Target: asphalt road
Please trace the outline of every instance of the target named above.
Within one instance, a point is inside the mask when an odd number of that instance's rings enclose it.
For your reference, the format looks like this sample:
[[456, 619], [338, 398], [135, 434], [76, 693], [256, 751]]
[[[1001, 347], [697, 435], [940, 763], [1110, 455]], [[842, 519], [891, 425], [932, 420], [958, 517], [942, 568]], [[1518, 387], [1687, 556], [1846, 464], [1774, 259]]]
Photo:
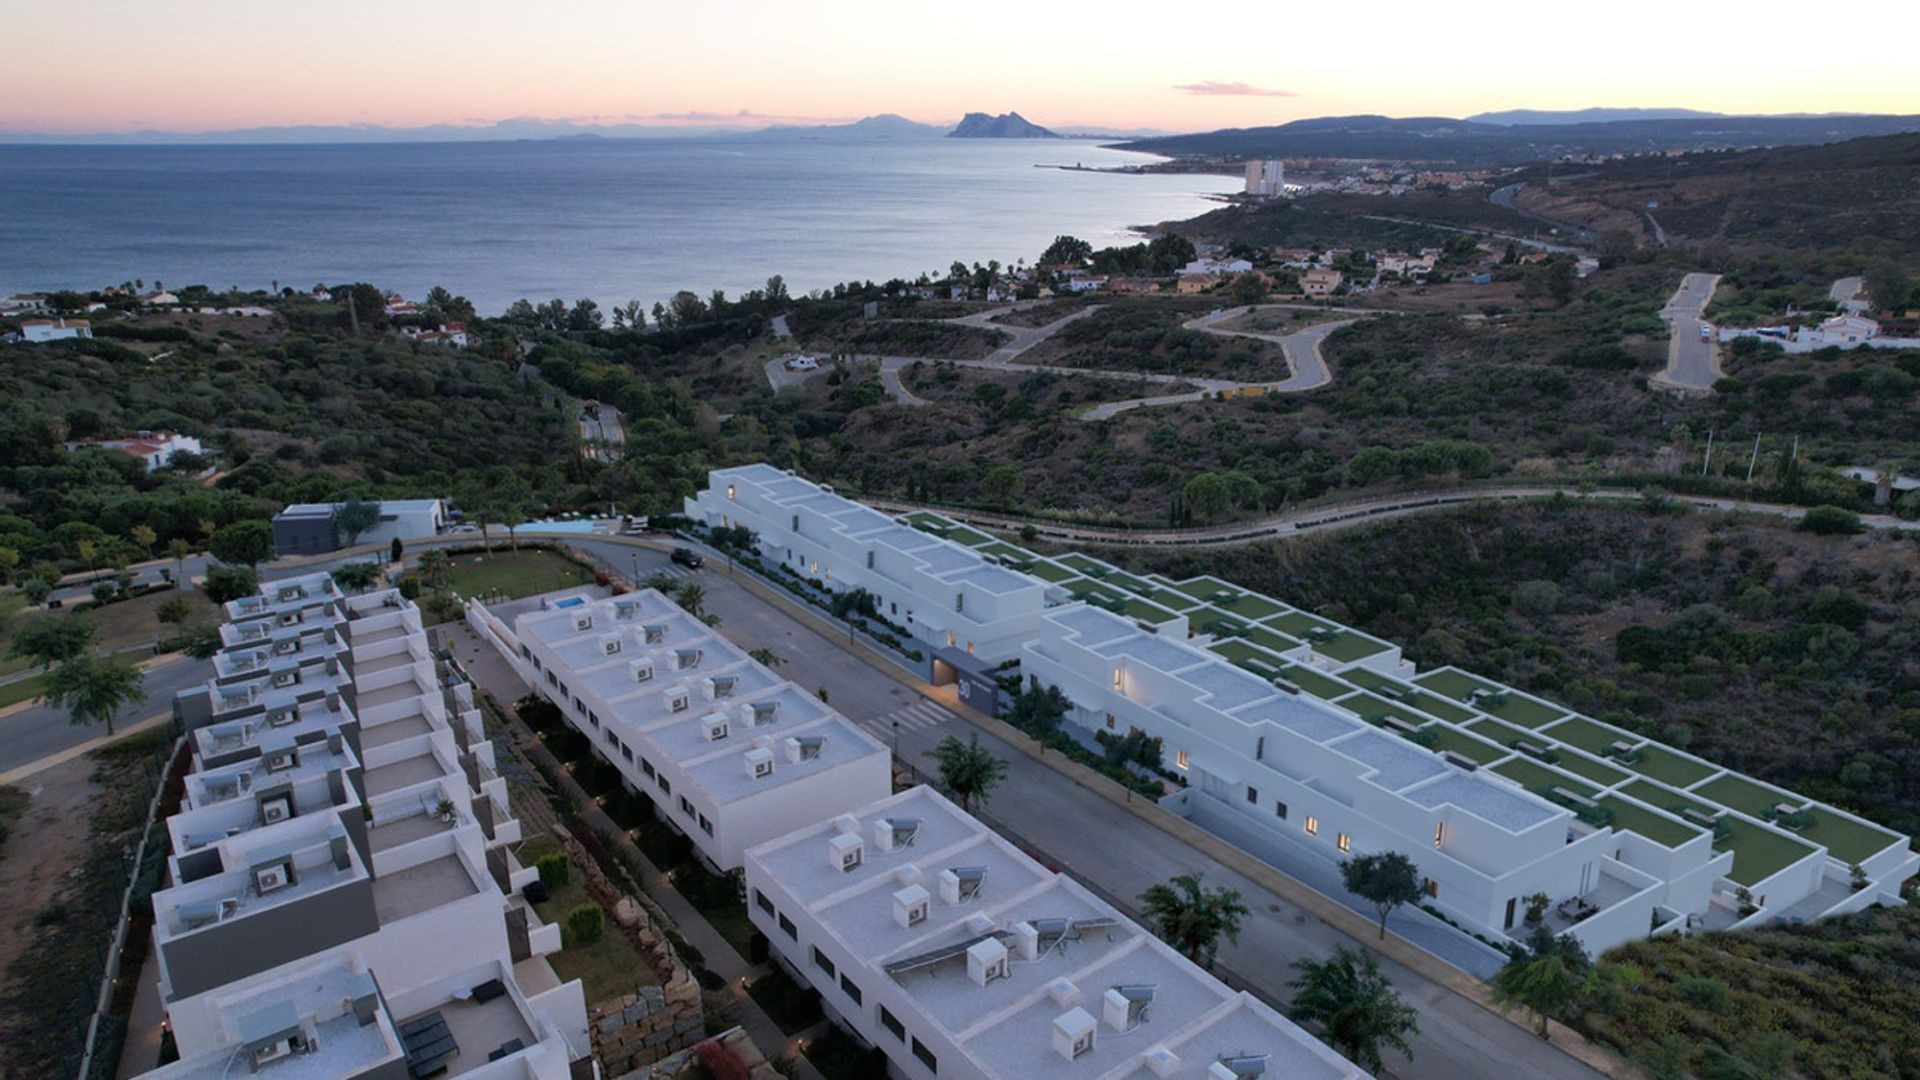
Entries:
[[1701, 339], [1702, 315], [1719, 283], [1720, 275], [1690, 272], [1660, 314], [1670, 324], [1671, 332], [1667, 367], [1651, 381], [1687, 392], [1707, 393], [1722, 375], [1717, 354], [1717, 342]]
[[[70, 723], [65, 712], [45, 706], [36, 705], [0, 718], [0, 774], [36, 761], [105, 734], [105, 727], [79, 727]], [[170, 714], [174, 696], [179, 691], [204, 682], [212, 676], [210, 662], [181, 658], [148, 670], [143, 686], [148, 696], [144, 702], [122, 710], [114, 719], [117, 726], [161, 714]]]

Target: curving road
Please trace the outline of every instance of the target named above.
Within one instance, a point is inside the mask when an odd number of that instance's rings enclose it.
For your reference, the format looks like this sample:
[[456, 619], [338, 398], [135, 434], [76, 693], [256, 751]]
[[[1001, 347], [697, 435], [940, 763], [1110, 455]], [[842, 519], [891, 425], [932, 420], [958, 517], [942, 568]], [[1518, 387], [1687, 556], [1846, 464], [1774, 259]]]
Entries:
[[1650, 378], [1651, 383], [1688, 394], [1706, 394], [1723, 375], [1719, 365], [1716, 342], [1702, 333], [1704, 309], [1708, 306], [1720, 280], [1720, 274], [1688, 273], [1680, 286], [1660, 313], [1671, 329], [1667, 366], [1662, 372]]

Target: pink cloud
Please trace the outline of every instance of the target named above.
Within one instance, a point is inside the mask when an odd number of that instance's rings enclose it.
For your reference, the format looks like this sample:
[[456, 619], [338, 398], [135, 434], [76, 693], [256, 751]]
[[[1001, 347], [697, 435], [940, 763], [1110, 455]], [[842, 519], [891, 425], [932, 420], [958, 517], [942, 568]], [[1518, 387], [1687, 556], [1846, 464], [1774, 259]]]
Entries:
[[1193, 95], [1206, 96], [1293, 97], [1298, 95], [1293, 91], [1258, 87], [1239, 81], [1228, 82], [1208, 80], [1196, 83], [1175, 85], [1174, 89]]

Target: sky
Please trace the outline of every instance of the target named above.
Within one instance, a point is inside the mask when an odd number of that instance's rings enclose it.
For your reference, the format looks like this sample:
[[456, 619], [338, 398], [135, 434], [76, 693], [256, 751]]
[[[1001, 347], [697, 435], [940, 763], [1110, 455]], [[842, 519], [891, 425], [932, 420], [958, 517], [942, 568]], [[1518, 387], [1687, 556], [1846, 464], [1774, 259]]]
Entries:
[[[324, 4], [283, 0], [0, 0], [10, 46], [0, 70], [0, 131], [46, 134], [155, 130], [194, 132], [295, 124], [480, 125], [516, 118], [693, 126], [841, 122], [884, 111], [941, 124], [970, 111], [1017, 111], [1041, 125], [1199, 130], [1357, 113], [1457, 116], [1504, 108], [1683, 107], [1729, 112], [1920, 112], [1920, 77], [1911, 63], [1920, 10], [1911, 0], [1871, 0], [1846, 6], [1817, 28], [1800, 9], [1789, 22], [1719, 0], [1615, 0], [1603, 5], [1401, 2], [1186, 4], [1108, 0], [1093, 3], [794, 0], [330, 0]], [[1836, 47], [1803, 48], [1803, 33], [1838, 36]]]

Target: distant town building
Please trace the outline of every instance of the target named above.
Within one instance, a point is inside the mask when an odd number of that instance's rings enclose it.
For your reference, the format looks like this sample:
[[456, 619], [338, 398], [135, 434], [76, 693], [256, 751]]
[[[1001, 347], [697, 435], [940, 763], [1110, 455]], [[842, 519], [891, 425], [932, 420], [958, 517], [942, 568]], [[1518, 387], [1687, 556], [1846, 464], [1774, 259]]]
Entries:
[[1245, 173], [1245, 194], [1261, 198], [1270, 198], [1282, 195], [1285, 191], [1284, 164], [1281, 160], [1254, 160], [1246, 162]]
[[45, 298], [43, 294], [14, 294], [0, 299], [0, 316], [8, 316], [42, 312], [45, 306]]
[[1107, 287], [1110, 292], [1123, 295], [1148, 295], [1160, 291], [1163, 283], [1158, 279], [1147, 277], [1115, 277], [1108, 280]]
[[437, 499], [383, 501], [379, 503], [380, 517], [376, 524], [356, 537], [343, 536], [336, 522], [341, 503], [289, 505], [271, 520], [277, 556], [323, 554], [337, 550], [344, 544], [362, 545], [435, 536], [446, 523], [445, 504]]
[[65, 444], [69, 451], [91, 447], [120, 450], [142, 460], [148, 473], [155, 472], [169, 465], [176, 454], [187, 453], [198, 455], [204, 452], [199, 439], [170, 432], [157, 432], [141, 431], [134, 438], [91, 441], [72, 441]]
[[1216, 258], [1198, 258], [1182, 267], [1178, 273], [1183, 276], [1194, 275], [1208, 275], [1216, 277], [1226, 277], [1252, 270], [1254, 265], [1246, 259]]
[[29, 320], [21, 324], [22, 338], [29, 343], [41, 343], [60, 340], [90, 338], [94, 337], [88, 320], [59, 318], [51, 320]]
[[1307, 271], [1300, 276], [1300, 286], [1305, 296], [1318, 298], [1332, 295], [1344, 283], [1344, 275], [1339, 271], [1323, 268], [1315, 268]]
[[140, 303], [151, 306], [171, 306], [179, 303], [177, 295], [167, 291], [157, 289], [135, 297]]
[[399, 332], [404, 336], [414, 341], [425, 344], [437, 344], [460, 348], [470, 344], [465, 322], [450, 322], [441, 324], [435, 329], [412, 326], [401, 327]]

